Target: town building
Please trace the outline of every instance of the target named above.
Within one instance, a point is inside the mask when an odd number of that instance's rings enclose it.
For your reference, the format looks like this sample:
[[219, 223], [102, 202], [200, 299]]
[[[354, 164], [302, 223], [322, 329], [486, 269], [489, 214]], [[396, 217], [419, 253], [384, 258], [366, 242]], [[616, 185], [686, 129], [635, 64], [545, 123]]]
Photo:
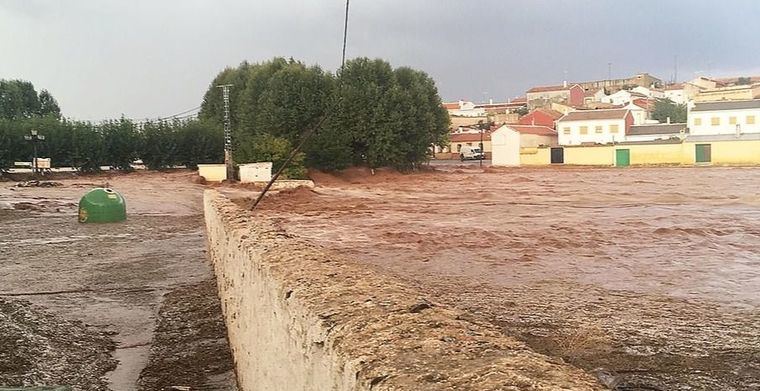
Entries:
[[612, 94], [604, 97], [599, 102], [605, 103], [609, 103], [613, 105], [620, 106], [625, 105], [631, 102], [635, 99], [643, 98], [647, 98], [648, 96], [644, 94], [627, 90], [620, 90]]
[[585, 91], [579, 84], [572, 84], [564, 83], [563, 85], [536, 87], [530, 89], [526, 92], [527, 106], [530, 111], [539, 107], [550, 108], [552, 102], [566, 104], [572, 106], [578, 106], [583, 104]]
[[680, 139], [688, 135], [687, 123], [665, 123], [663, 124], [654, 124], [634, 125], [630, 127], [626, 134], [625, 141], [628, 142], [642, 142], [662, 140]]
[[560, 145], [603, 144], [624, 141], [626, 133], [634, 120], [630, 110], [626, 109], [605, 109], [603, 110], [582, 110], [571, 112], [560, 118], [557, 122], [558, 140]]
[[465, 101], [459, 100], [461, 101], [455, 102], [443, 103], [443, 107], [447, 110], [450, 116], [467, 117], [485, 117], [487, 111], [482, 107], [478, 107], [474, 102]]
[[492, 133], [491, 137], [492, 143], [492, 165], [497, 166], [517, 166], [521, 165], [521, 155], [531, 154], [536, 154], [539, 147], [552, 147], [558, 145], [557, 132], [553, 129], [547, 126], [525, 125], [503, 125]]
[[725, 87], [721, 87], [709, 89], [704, 89], [698, 92], [692, 99], [696, 102], [708, 102], [726, 100], [750, 100], [760, 98], [760, 84], [756, 84], [752, 85], [738, 85]]
[[555, 130], [556, 121], [564, 114], [555, 110], [542, 108], [539, 108], [532, 111], [526, 115], [522, 117], [516, 122], [521, 125], [536, 125], [545, 126]]
[[640, 86], [649, 88], [652, 87], [656, 87], [662, 85], [662, 80], [647, 73], [641, 73], [628, 78], [600, 80], [596, 81], [581, 82], [577, 83], [586, 91], [591, 90], [605, 89], [610, 90], [617, 90], [626, 87]]
[[691, 135], [740, 135], [746, 133], [760, 133], [760, 100], [754, 99], [755, 100], [733, 101], [729, 100], [712, 102], [699, 102], [694, 104], [688, 112], [688, 122]]
[[461, 128], [449, 134], [449, 145], [441, 150], [442, 157], [454, 159], [458, 158], [463, 146], [480, 146], [485, 154], [487, 159], [490, 158], [492, 150], [491, 139], [491, 135], [494, 129], [482, 131], [482, 136], [480, 130], [476, 128]]

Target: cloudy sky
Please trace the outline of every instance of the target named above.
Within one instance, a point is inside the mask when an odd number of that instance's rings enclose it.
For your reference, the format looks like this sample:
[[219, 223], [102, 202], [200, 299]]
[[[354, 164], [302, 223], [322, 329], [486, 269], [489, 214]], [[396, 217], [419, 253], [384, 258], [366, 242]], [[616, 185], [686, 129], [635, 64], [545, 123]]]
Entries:
[[[427, 71], [436, 81], [443, 99], [502, 100], [519, 95], [529, 86], [606, 78], [610, 62], [614, 78], [647, 71], [667, 81], [674, 76], [674, 56], [678, 56], [678, 78], [682, 80], [699, 75], [734, 76], [760, 73], [760, 1], [574, 0], [351, 0], [347, 57], [365, 56], [385, 58], [395, 66], [407, 65]], [[212, 78], [226, 66], [234, 66], [244, 60], [255, 62], [278, 56], [292, 57], [333, 70], [339, 65], [345, 0], [0, 0], [0, 78], [29, 80], [54, 94], [67, 117], [95, 120], [120, 116], [139, 118], [167, 116], [197, 107]]]

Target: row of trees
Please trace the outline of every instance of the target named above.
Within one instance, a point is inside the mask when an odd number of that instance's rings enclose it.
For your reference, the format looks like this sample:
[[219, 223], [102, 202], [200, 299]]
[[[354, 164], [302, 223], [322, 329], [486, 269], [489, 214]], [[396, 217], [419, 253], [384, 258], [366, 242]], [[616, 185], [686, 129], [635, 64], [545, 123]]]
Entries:
[[236, 68], [225, 69], [214, 79], [205, 96], [200, 114], [201, 118], [219, 124], [223, 119], [223, 100], [218, 85], [231, 83], [231, 117], [236, 162], [273, 161], [277, 168], [300, 140], [302, 133], [324, 117], [319, 131], [309, 140], [290, 173], [297, 176], [304, 166], [326, 169], [339, 169], [354, 165], [367, 165], [371, 167], [391, 166], [403, 169], [410, 168], [428, 160], [431, 144], [444, 145], [448, 132], [449, 120], [433, 80], [423, 72], [404, 67], [394, 69], [386, 61], [358, 58], [347, 62], [335, 75], [291, 59], [276, 58], [267, 62], [255, 64], [243, 63]]
[[70, 166], [85, 171], [99, 170], [101, 166], [109, 166], [118, 169], [131, 169], [131, 164], [140, 158], [148, 168], [158, 169], [179, 165], [194, 167], [200, 163], [217, 163], [223, 158], [223, 136], [220, 126], [197, 120], [148, 122], [139, 124], [127, 119], [112, 120], [96, 124], [81, 121], [59, 120], [52, 115], [18, 120], [0, 119], [0, 169], [11, 167], [15, 161], [30, 161], [32, 156], [32, 144], [23, 138], [33, 129], [45, 136], [45, 141], [38, 144], [38, 157], [50, 157], [55, 166]]
[[39, 117], [50, 116], [57, 118], [61, 118], [61, 112], [57, 102], [53, 96], [46, 90], [41, 90], [39, 95], [31, 82], [19, 80], [0, 80], [0, 119], [17, 120]]
[[221, 90], [216, 86], [233, 83], [231, 116], [236, 163], [271, 161], [279, 167], [300, 141], [304, 130], [322, 122], [320, 129], [309, 141], [285, 174], [291, 177], [302, 177], [307, 166], [330, 170], [344, 168], [352, 165], [391, 166], [403, 169], [412, 168], [428, 159], [431, 145], [445, 145], [450, 121], [432, 79], [423, 72], [404, 67], [394, 69], [385, 61], [360, 58], [349, 61], [336, 74], [290, 59], [276, 58], [270, 61], [256, 64], [243, 63], [236, 68], [225, 69], [213, 81], [205, 95], [198, 120], [136, 123], [124, 118], [95, 124], [64, 119], [54, 98], [45, 89], [38, 94], [31, 83], [23, 81], [0, 81], [0, 169], [11, 166], [14, 161], [30, 161], [33, 145], [23, 138], [33, 129], [47, 137], [39, 146], [38, 155], [51, 158], [54, 166], [70, 166], [85, 170], [97, 170], [101, 165], [126, 170], [134, 160], [141, 159], [151, 169], [183, 164], [191, 167], [204, 162], [221, 162], [223, 158], [223, 137], [221, 128], [224, 110]]

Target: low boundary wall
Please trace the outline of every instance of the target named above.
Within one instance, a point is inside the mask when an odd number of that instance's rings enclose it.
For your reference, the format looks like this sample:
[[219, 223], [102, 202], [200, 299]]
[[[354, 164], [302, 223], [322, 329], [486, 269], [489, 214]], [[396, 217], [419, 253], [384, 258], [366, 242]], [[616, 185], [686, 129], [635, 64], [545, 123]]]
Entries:
[[520, 342], [504, 335], [488, 324], [473, 320], [464, 313], [443, 307], [429, 301], [418, 292], [389, 276], [375, 272], [366, 266], [298, 239], [258, 214], [252, 217], [215, 190], [206, 190], [204, 199], [209, 255], [214, 267], [241, 390], [482, 390], [596, 390], [602, 388], [592, 376], [557, 359], [535, 353]]

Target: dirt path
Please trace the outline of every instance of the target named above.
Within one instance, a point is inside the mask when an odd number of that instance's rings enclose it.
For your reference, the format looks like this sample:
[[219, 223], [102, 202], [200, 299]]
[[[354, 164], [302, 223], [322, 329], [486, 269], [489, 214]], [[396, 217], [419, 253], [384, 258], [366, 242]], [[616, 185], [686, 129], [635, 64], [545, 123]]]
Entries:
[[595, 373], [614, 389], [697, 390], [737, 390], [760, 389], [760, 195], [760, 170], [752, 168], [541, 169], [481, 170], [465, 168], [443, 173], [400, 175], [382, 171], [371, 177], [356, 171], [338, 176], [316, 175], [316, 190], [301, 189], [267, 199], [262, 212], [275, 219], [284, 229], [416, 284], [433, 299], [460, 307], [501, 327], [508, 334], [518, 336], [539, 352], [555, 355]]
[[[111, 356], [119, 361], [114, 371], [108, 374], [108, 388], [114, 390], [136, 390], [139, 375], [148, 362], [161, 359], [150, 355], [162, 354], [160, 350], [151, 350], [156, 329], [170, 309], [159, 310], [166, 297], [171, 297], [176, 305], [183, 303], [176, 293], [213, 278], [211, 269], [205, 260], [205, 244], [201, 206], [202, 187], [190, 183], [189, 173], [142, 173], [110, 178], [84, 178], [61, 181], [64, 186], [52, 188], [17, 188], [8, 183], [0, 184], [0, 204], [14, 209], [0, 212], [4, 228], [0, 233], [0, 267], [5, 272], [0, 279], [0, 297], [29, 300], [33, 306], [66, 320], [83, 322], [91, 331], [110, 333], [116, 347]], [[76, 202], [87, 190], [106, 182], [123, 194], [128, 204], [128, 222], [116, 224], [80, 224], [76, 222]], [[230, 372], [229, 351], [221, 347], [217, 352], [220, 363], [227, 363], [226, 371]], [[205, 303], [209, 301], [216, 312], [220, 311], [213, 291], [203, 291], [212, 297], [195, 298]], [[71, 384], [80, 389], [106, 389], [104, 384], [95, 388], [87, 384]], [[204, 363], [198, 363], [195, 369], [203, 373]], [[216, 330], [209, 339], [218, 339]], [[184, 379], [175, 379], [180, 385]]]

